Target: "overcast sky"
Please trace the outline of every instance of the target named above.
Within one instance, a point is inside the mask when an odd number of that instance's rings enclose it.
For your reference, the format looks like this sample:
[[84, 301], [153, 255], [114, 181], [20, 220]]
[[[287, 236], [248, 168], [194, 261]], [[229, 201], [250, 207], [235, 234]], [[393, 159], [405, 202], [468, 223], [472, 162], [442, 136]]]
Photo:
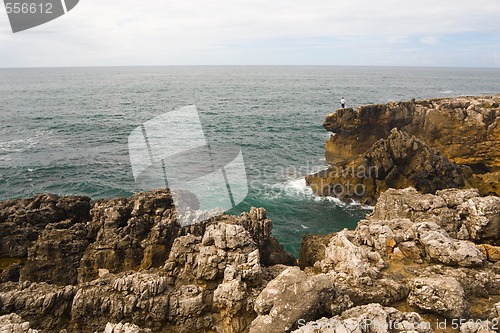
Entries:
[[26, 31], [12, 34], [4, 7], [0, 11], [0, 67], [90, 66], [127, 65], [360, 65], [500, 67], [500, 0], [420, 0], [416, 1], [392, 0], [211, 0], [148, 0], [142, 1], [120, 0], [80, 0], [79, 4], [67, 14], [44, 25]]

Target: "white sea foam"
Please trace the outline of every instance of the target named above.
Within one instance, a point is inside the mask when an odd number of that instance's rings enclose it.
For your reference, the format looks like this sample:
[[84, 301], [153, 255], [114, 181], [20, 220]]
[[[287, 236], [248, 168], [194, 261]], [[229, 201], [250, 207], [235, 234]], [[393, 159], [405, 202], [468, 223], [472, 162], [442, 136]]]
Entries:
[[21, 139], [0, 142], [0, 151], [4, 152], [5, 153], [20, 153], [25, 151], [37, 145], [39, 142], [36, 137], [31, 138]]
[[329, 196], [322, 197], [316, 196], [315, 199], [315, 201], [319, 202], [323, 201], [327, 201], [335, 204], [339, 206], [346, 206], [348, 205], [337, 197]]

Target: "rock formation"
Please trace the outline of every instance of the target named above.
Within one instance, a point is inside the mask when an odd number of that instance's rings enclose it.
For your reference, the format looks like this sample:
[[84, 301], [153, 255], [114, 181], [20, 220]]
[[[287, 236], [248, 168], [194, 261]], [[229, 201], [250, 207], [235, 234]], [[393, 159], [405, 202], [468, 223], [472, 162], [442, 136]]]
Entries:
[[330, 240], [327, 246], [321, 247], [305, 238], [301, 251], [314, 254], [317, 261], [304, 269], [311, 274], [326, 274], [334, 280], [336, 293], [345, 295], [355, 307], [334, 316], [314, 321], [305, 320], [296, 332], [333, 332], [352, 331], [370, 323], [372, 330], [360, 330], [377, 332], [406, 331], [426, 332], [436, 330], [436, 324], [445, 325], [447, 329], [452, 329], [451, 323], [455, 322], [454, 328], [463, 332], [489, 332], [498, 331], [499, 319], [498, 302], [500, 298], [500, 263], [495, 255], [487, 256], [488, 250], [495, 254], [500, 248], [500, 229], [498, 223], [500, 216], [500, 197], [480, 197], [477, 190], [462, 190], [454, 189], [438, 191], [436, 195], [420, 194], [412, 188], [401, 190], [389, 190], [382, 194], [372, 214], [352, 231], [346, 230], [328, 236]]
[[390, 187], [401, 188], [412, 186], [423, 192], [433, 192], [437, 189], [471, 187], [478, 188], [483, 195], [500, 195], [500, 106], [500, 95], [485, 97], [464, 97], [444, 99], [435, 99], [362, 106], [355, 109], [341, 109], [326, 116], [323, 127], [334, 134], [326, 143], [326, 159], [331, 165], [328, 170], [306, 178], [318, 195], [334, 194], [343, 198], [355, 198], [361, 201], [374, 203], [380, 193]]
[[461, 166], [451, 162], [437, 150], [430, 148], [421, 140], [397, 129], [393, 129], [387, 138], [379, 140], [366, 152], [344, 163], [339, 163], [331, 166], [326, 170], [306, 177], [306, 182], [312, 188], [314, 192], [322, 196], [335, 196], [345, 200], [350, 199], [369, 204], [373, 204], [381, 193], [390, 188], [402, 188], [413, 186], [423, 193], [434, 193], [438, 190], [448, 188], [462, 188], [470, 184], [469, 180], [472, 175], [470, 168], [465, 166]]
[[[452, 323], [463, 332], [494, 332], [500, 322], [500, 197], [480, 197], [478, 190], [443, 189], [434, 194], [419, 194], [415, 188], [384, 191], [371, 215], [360, 222], [355, 230], [345, 230], [328, 235], [306, 237], [302, 243], [300, 269], [271, 235], [272, 224], [263, 209], [254, 208], [238, 217], [222, 215], [200, 224], [182, 228], [176, 222], [169, 190], [138, 194], [128, 199], [117, 199], [92, 202], [87, 198], [43, 195], [35, 198], [1, 203], [0, 233], [10, 247], [2, 247], [0, 295], [0, 332], [112, 332], [150, 333], [157, 332], [270, 332], [339, 332], [350, 331], [373, 332], [432, 332], [446, 320], [449, 329]], [[70, 215], [76, 207], [80, 207], [82, 215]], [[35, 235], [26, 240], [14, 235]]]
[[0, 331], [5, 332], [88, 332], [247, 332], [256, 315], [254, 302], [261, 290], [286, 267], [281, 265], [294, 265], [295, 261], [271, 235], [272, 223], [266, 216], [265, 210], [254, 208], [238, 217], [223, 215], [193, 226], [181, 227], [177, 222], [170, 192], [166, 190], [137, 194], [128, 199], [115, 199], [92, 202], [87, 197], [60, 197], [53, 195], [40, 195], [33, 199], [12, 200], [0, 203], [0, 234], [2, 240], [0, 250], [0, 317]]
[[451, 160], [459, 164], [464, 164], [498, 171], [500, 167], [500, 152], [497, 148], [500, 141], [500, 95], [485, 97], [465, 97], [424, 100], [362, 106], [356, 109], [341, 109], [325, 117], [323, 125], [326, 130], [336, 134], [328, 140], [326, 156], [328, 161], [334, 163], [338, 159], [345, 160], [359, 155], [365, 152], [377, 141], [388, 137], [393, 128], [397, 128], [421, 139], [431, 147], [440, 151]]

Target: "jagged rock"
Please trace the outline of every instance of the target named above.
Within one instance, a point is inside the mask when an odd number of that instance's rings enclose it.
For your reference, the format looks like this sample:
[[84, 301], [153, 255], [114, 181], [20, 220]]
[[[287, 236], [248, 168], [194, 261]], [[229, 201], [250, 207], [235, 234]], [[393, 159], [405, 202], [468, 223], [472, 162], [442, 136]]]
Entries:
[[115, 322], [127, 321], [147, 327], [153, 323], [161, 323], [167, 321], [169, 299], [167, 292], [166, 278], [157, 274], [141, 273], [126, 273], [118, 276], [108, 275], [102, 279], [91, 282], [81, 286], [76, 293], [71, 305], [71, 321], [80, 328], [88, 330], [95, 330], [105, 325], [108, 321]]
[[252, 207], [248, 213], [246, 212], [242, 213], [239, 220], [246, 230], [251, 234], [254, 241], [257, 245], [259, 249], [261, 263], [265, 266], [271, 266], [281, 264], [293, 266], [296, 265], [295, 258], [284, 250], [284, 248], [271, 234], [272, 228], [272, 224], [271, 220], [267, 218], [267, 213], [265, 209]]
[[391, 278], [387, 278], [369, 279], [365, 277], [363, 278], [355, 278], [342, 274], [334, 274], [328, 273], [334, 277], [336, 289], [342, 294], [346, 295], [351, 303], [357, 306], [372, 303], [378, 303], [387, 306], [405, 300], [409, 293], [409, 287]]
[[390, 307], [384, 307], [379, 304], [369, 304], [350, 309], [346, 311], [341, 315], [329, 319], [325, 318], [311, 322], [301, 319], [299, 323], [300, 328], [292, 332], [295, 333], [321, 333], [340, 332], [368, 332], [381, 333], [404, 332], [415, 332], [426, 333], [434, 332], [431, 327], [430, 323], [424, 321], [420, 315], [414, 312], [407, 313], [399, 311]]
[[76, 287], [72, 286], [56, 286], [43, 283], [33, 283], [27, 282], [20, 284], [9, 282], [0, 285], [0, 314], [16, 313], [26, 319], [35, 327], [43, 328], [44, 330], [51, 331], [62, 324], [66, 318], [70, 317], [71, 307], [71, 303], [76, 292]]
[[203, 238], [190, 235], [179, 237], [175, 241], [165, 266], [172, 284], [176, 282], [179, 284], [191, 283], [197, 280], [207, 281], [222, 280], [226, 267], [234, 267], [242, 278], [249, 281], [258, 283], [262, 272], [260, 266], [260, 258], [258, 249], [249, 232], [244, 229], [243, 226], [223, 223], [218, 223], [207, 228]]
[[20, 199], [4, 201], [0, 202], [0, 235], [2, 240], [0, 243], [0, 258], [26, 258], [28, 255], [28, 249], [37, 238], [46, 225], [63, 221], [68, 220], [74, 223], [81, 222], [86, 222], [90, 220], [90, 198], [86, 197], [61, 197], [51, 194], [41, 194], [32, 199]]
[[30, 328], [30, 323], [23, 321], [19, 315], [13, 313], [8, 315], [0, 316], [0, 333], [37, 333], [40, 331]]
[[139, 326], [127, 323], [124, 324], [120, 323], [117, 324], [107, 323], [105, 328], [103, 332], [101, 333], [151, 333], [151, 329], [141, 329]]
[[351, 199], [371, 204], [378, 198], [380, 194], [390, 188], [405, 188], [411, 186], [423, 193], [434, 193], [438, 190], [449, 188], [462, 188], [467, 185], [467, 180], [472, 176], [469, 167], [459, 166], [450, 161], [436, 150], [428, 147], [423, 141], [402, 131], [393, 129], [387, 138], [379, 140], [363, 154], [345, 163], [331, 165], [327, 170], [306, 177], [306, 182], [316, 194], [323, 196], [336, 196], [343, 200]]
[[457, 265], [465, 267], [476, 266], [481, 266], [486, 259], [486, 256], [471, 242], [453, 239], [449, 237], [445, 231], [440, 228], [437, 224], [430, 222], [424, 222], [422, 223], [418, 223], [413, 226], [416, 235], [414, 239], [418, 239], [423, 246], [428, 257], [432, 260], [449, 265]]
[[[409, 303], [422, 308], [433, 305], [431, 312], [449, 316], [459, 312], [465, 317], [493, 318], [499, 315], [488, 312], [500, 292], [500, 266], [494, 262], [497, 238], [498, 201], [491, 197], [482, 198], [473, 190], [439, 190], [436, 195], [421, 195], [414, 189], [388, 191], [383, 194], [373, 213], [353, 231], [346, 230], [304, 242], [301, 263], [304, 270], [283, 265], [268, 266], [273, 263], [295, 263], [271, 235], [272, 224], [263, 209], [254, 208], [238, 217], [221, 215], [199, 224], [183, 227], [177, 224], [169, 190], [138, 194], [129, 199], [100, 200], [94, 203], [86, 221], [60, 213], [65, 219], [35, 225], [37, 238], [26, 243], [26, 256], [17, 259], [13, 255], [0, 262], [0, 281], [21, 279], [20, 283], [0, 282], [0, 315], [15, 313], [35, 327], [50, 332], [97, 332], [108, 331], [229, 333], [244, 332], [284, 332], [298, 328], [300, 320], [326, 322], [337, 318], [341, 321], [357, 323], [361, 315], [401, 324], [404, 331], [413, 323], [420, 323], [422, 318], [381, 307]], [[21, 208], [18, 202], [8, 204], [0, 216], [22, 216], [14, 211]], [[425, 301], [443, 293], [446, 307], [436, 302], [412, 303], [413, 299]], [[413, 282], [420, 280], [433, 288], [419, 290]], [[24, 232], [31, 228], [30, 223], [15, 227]], [[350, 307], [379, 303], [350, 311]], [[481, 328], [464, 326], [468, 331]], [[426, 281], [438, 281], [433, 285]]]
[[470, 315], [470, 306], [465, 297], [465, 293], [459, 282], [455, 278], [434, 277], [430, 278], [416, 278], [413, 283], [411, 291], [408, 297], [408, 303], [422, 310], [431, 312], [449, 318], [468, 318]]
[[61, 285], [73, 285], [77, 284], [78, 268], [84, 252], [89, 243], [87, 239], [87, 231], [83, 223], [72, 224], [71, 221], [65, 221], [58, 223], [48, 224], [40, 234], [38, 238], [29, 249], [28, 260], [20, 274], [21, 281], [44, 282]]
[[301, 269], [308, 267], [312, 267], [318, 261], [325, 259], [325, 251], [330, 241], [334, 234], [320, 235], [305, 234], [302, 239], [300, 248], [299, 257], [299, 265]]
[[167, 258], [168, 250], [174, 240], [179, 234], [180, 227], [176, 222], [170, 190], [136, 194], [129, 199], [119, 199], [99, 201], [94, 204], [91, 211], [92, 221], [88, 227], [91, 243], [85, 250], [78, 271], [78, 282], [84, 282], [89, 281], [98, 277], [99, 269], [106, 269], [112, 273], [141, 268], [160, 267]]
[[450, 98], [388, 103], [384, 105], [368, 105], [359, 107], [355, 110], [351, 109], [339, 110], [331, 114], [327, 115], [323, 124], [326, 130], [336, 134], [327, 143], [327, 151], [325, 155], [328, 161], [335, 162], [339, 159], [345, 159], [362, 154], [370, 148], [376, 141], [387, 137], [392, 129], [396, 127], [418, 137], [426, 142], [432, 147], [441, 151], [449, 158], [458, 163], [491, 168], [500, 167], [500, 153], [497, 148], [500, 142], [500, 128], [499, 124], [500, 108], [500, 95], [495, 96]]
[[381, 195], [371, 216], [370, 220], [380, 220], [406, 218], [416, 222], [434, 222], [446, 231], [451, 237], [464, 240], [485, 241], [495, 244], [500, 244], [500, 198], [491, 196], [487, 197], [480, 197], [478, 191], [473, 189], [461, 190], [453, 189], [438, 191], [435, 196], [430, 194], [420, 195], [413, 187], [401, 190], [390, 189]]
[[385, 264], [380, 254], [369, 249], [356, 245], [351, 242], [352, 237], [352, 233], [345, 229], [342, 231], [337, 233], [332, 237], [328, 246], [325, 251], [325, 258], [316, 265], [324, 272], [332, 270], [339, 273], [344, 273], [350, 276], [357, 278], [364, 276], [369, 277], [375, 277], [381, 268], [383, 268]]
[[498, 197], [489, 196], [482, 198], [476, 197], [468, 200], [459, 206], [459, 215], [465, 218], [463, 229], [463, 233], [467, 235], [467, 239], [475, 241], [493, 242], [495, 244], [500, 244], [500, 198]]
[[[450, 99], [437, 99], [362, 106], [356, 109], [342, 109], [327, 115], [323, 124], [326, 130], [334, 133], [326, 143], [325, 159], [332, 164], [328, 174], [324, 173], [308, 178], [315, 192], [321, 195], [327, 195], [327, 190], [334, 191], [337, 183], [341, 184], [340, 188], [346, 189], [346, 183], [359, 192], [362, 187], [367, 194], [347, 196], [371, 202], [382, 191], [390, 187], [401, 188], [412, 186], [424, 192], [433, 192], [436, 188], [463, 187], [463, 181], [479, 189], [482, 195], [500, 195], [500, 154], [497, 148], [500, 143], [500, 95], [480, 97], [462, 97]], [[344, 171], [349, 167], [362, 167], [366, 174], [370, 166], [376, 167], [378, 176], [375, 181], [369, 177], [332, 177], [332, 171], [336, 167]], [[417, 138], [413, 143], [382, 146], [393, 135], [391, 131], [395, 128]], [[439, 162], [443, 157], [419, 148], [419, 142], [425, 143], [432, 152], [439, 151], [453, 162], [465, 167], [470, 166], [472, 170], [448, 166]], [[427, 163], [424, 159], [432, 159], [432, 163]], [[424, 168], [417, 168], [419, 164]]]
[[256, 333], [264, 332], [275, 333], [280, 333], [288, 331], [297, 326], [298, 320], [302, 319], [307, 320], [312, 320], [330, 312], [336, 295], [333, 280], [329, 276], [324, 274], [308, 276], [297, 267], [291, 267], [282, 272], [277, 278], [268, 283], [266, 287], [257, 298], [254, 306], [258, 316], [252, 323], [249, 333]]
[[496, 246], [492, 246], [488, 244], [482, 244], [481, 247], [482, 252], [483, 252], [489, 261], [493, 262], [497, 262], [500, 261], [500, 247]]

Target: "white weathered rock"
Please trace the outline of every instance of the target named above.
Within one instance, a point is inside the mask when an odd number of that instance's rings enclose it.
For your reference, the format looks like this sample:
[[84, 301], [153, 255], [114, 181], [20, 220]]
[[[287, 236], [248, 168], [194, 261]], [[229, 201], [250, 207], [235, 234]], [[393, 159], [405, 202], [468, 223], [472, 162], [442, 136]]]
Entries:
[[152, 331], [149, 329], [142, 329], [138, 326], [133, 324], [127, 323], [124, 324], [120, 323], [116, 324], [110, 323], [108, 322], [103, 333], [149, 333]]
[[312, 276], [307, 275], [297, 267], [291, 267], [282, 272], [278, 277], [271, 281], [255, 300], [254, 308], [258, 316], [252, 323], [250, 329], [250, 333], [282, 333], [296, 326], [299, 319], [303, 318], [307, 320], [314, 318], [317, 314], [330, 310], [336, 294], [334, 287], [334, 283], [331, 277], [325, 274], [321, 274]]
[[41, 331], [30, 328], [30, 323], [24, 321], [18, 314], [13, 313], [6, 315], [0, 316], [0, 333], [41, 333]]
[[478, 266], [482, 265], [487, 258], [472, 242], [454, 239], [448, 236], [449, 235], [436, 224], [432, 222], [416, 223], [413, 228], [415, 234], [415, 238], [422, 244], [428, 257], [432, 260], [449, 265], [456, 265], [464, 267]]
[[370, 304], [349, 309], [340, 315], [329, 319], [325, 318], [311, 322], [307, 322], [304, 320], [299, 321], [299, 328], [292, 333], [361, 333], [365, 332], [380, 333], [407, 332], [429, 333], [433, 331], [430, 324], [424, 321], [419, 314], [413, 312], [409, 313], [402, 312], [390, 307], [384, 307], [379, 304]]
[[131, 273], [115, 279], [112, 286], [116, 291], [125, 292], [141, 296], [141, 298], [146, 299], [162, 294], [166, 291], [167, 287], [167, 277], [158, 276], [158, 274], [138, 273]]
[[[324, 273], [334, 269], [335, 272], [344, 273], [356, 278], [364, 276], [371, 277], [376, 276], [379, 271], [384, 265], [384, 263], [379, 253], [368, 250], [360, 246], [354, 244], [349, 238], [350, 231], [346, 230], [342, 230], [334, 235], [331, 240], [325, 251], [325, 259], [318, 263], [317, 263]], [[370, 262], [374, 262], [373, 266]]]
[[465, 219], [462, 228], [462, 233], [468, 235], [468, 239], [475, 241], [479, 241], [488, 242], [486, 241], [500, 242], [500, 198], [498, 197], [489, 196], [482, 198], [480, 197], [472, 198], [463, 203], [459, 207], [459, 214]]
[[407, 300], [408, 304], [416, 307], [422, 310], [431, 312], [451, 319], [462, 318], [467, 318], [470, 314], [470, 305], [466, 299], [464, 290], [460, 284], [455, 278], [447, 277], [440, 277], [436, 276], [434, 277], [416, 278], [413, 282], [411, 290]]

